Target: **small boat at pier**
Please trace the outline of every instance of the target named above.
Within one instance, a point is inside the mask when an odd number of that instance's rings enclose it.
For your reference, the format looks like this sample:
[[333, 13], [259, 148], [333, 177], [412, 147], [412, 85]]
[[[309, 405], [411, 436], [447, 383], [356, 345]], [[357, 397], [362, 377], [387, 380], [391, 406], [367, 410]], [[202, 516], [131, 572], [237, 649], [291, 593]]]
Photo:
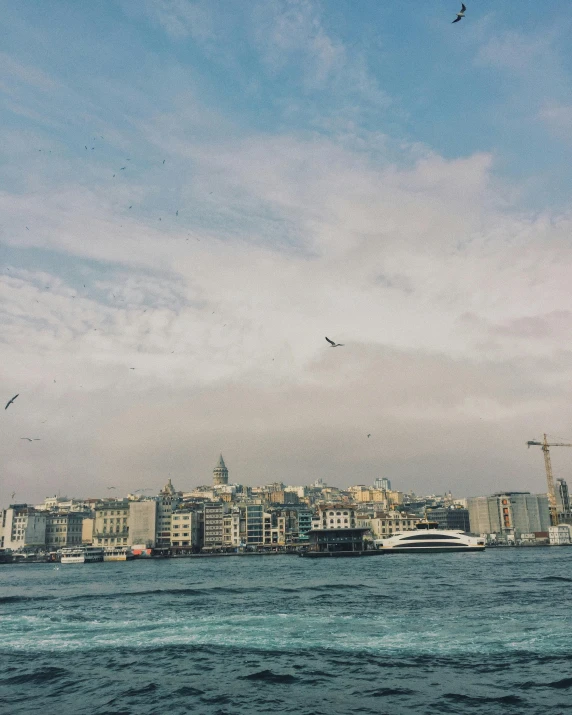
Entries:
[[104, 547], [103, 552], [103, 561], [125, 561], [134, 559], [134, 554], [130, 547], [126, 546], [112, 546], [108, 547]]

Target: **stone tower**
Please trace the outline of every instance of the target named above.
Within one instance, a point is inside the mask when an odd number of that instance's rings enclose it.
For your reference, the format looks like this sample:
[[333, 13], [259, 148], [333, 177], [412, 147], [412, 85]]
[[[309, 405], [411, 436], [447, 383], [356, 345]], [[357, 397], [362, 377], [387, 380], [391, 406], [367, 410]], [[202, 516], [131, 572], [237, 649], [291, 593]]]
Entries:
[[213, 482], [214, 486], [224, 485], [228, 485], [228, 469], [227, 469], [221, 453], [217, 464], [213, 471]]

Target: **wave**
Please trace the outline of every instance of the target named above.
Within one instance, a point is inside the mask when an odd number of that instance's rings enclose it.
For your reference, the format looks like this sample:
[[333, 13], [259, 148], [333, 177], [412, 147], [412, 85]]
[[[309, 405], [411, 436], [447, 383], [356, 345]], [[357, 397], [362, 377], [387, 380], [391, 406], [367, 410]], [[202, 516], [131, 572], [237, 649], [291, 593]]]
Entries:
[[416, 691], [410, 689], [397, 687], [393, 688], [385, 687], [387, 688], [380, 688], [368, 691], [355, 691], [354, 694], [357, 695], [365, 695], [371, 697], [385, 697], [397, 695], [408, 695], [415, 694]]
[[48, 596], [10, 596], [0, 597], [0, 604], [7, 603], [13, 603], [35, 601], [48, 600], [52, 600], [56, 597], [47, 595]]
[[567, 677], [560, 680], [549, 682], [543, 682], [527, 681], [519, 686], [523, 689], [543, 688], [562, 689], [567, 689], [572, 688], [572, 677]]
[[488, 703], [511, 704], [520, 704], [524, 702], [523, 699], [515, 695], [507, 695], [495, 697], [496, 696], [471, 696], [463, 694], [451, 693], [445, 693], [442, 697], [448, 700], [458, 703], [470, 703], [481, 704]]
[[2, 681], [5, 684], [40, 684], [54, 681], [70, 674], [66, 669], [51, 666], [43, 668], [31, 673], [25, 673], [7, 678]]
[[272, 683], [278, 683], [287, 684], [296, 682], [300, 680], [295, 675], [275, 673], [272, 671], [267, 669], [243, 676], [239, 676], [240, 680], [262, 681]]
[[572, 583], [572, 578], [563, 576], [557, 576], [551, 575], [553, 576], [546, 576], [535, 580], [546, 582], [563, 582]]

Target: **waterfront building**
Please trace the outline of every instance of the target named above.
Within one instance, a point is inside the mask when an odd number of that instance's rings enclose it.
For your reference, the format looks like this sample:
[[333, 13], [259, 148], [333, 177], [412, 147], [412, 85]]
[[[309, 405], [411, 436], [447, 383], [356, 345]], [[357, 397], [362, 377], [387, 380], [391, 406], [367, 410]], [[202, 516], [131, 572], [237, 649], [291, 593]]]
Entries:
[[84, 517], [82, 521], [82, 544], [93, 544], [93, 538], [95, 522], [95, 519], [91, 517]]
[[228, 508], [223, 502], [212, 502], [203, 504], [204, 514], [204, 532], [203, 543], [205, 549], [213, 549], [223, 547], [224, 543], [224, 517]]
[[532, 494], [528, 492], [500, 492], [488, 497], [472, 497], [468, 498], [469, 518], [470, 526], [472, 533], [485, 534], [497, 534], [508, 540], [520, 539], [521, 534], [544, 532], [548, 533], [550, 518], [547, 494]]
[[419, 521], [419, 517], [415, 514], [397, 511], [389, 511], [387, 512], [376, 512], [373, 517], [367, 520], [362, 517], [357, 516], [356, 520], [361, 526], [369, 528], [374, 538], [377, 539], [403, 531], [415, 530], [415, 524]]
[[567, 523], [572, 524], [572, 507], [567, 482], [563, 479], [556, 479], [556, 489], [555, 493], [556, 499], [557, 511], [559, 523]]
[[157, 510], [156, 527], [155, 544], [157, 548], [169, 548], [171, 544], [171, 524], [173, 511], [177, 508], [181, 500], [172, 483], [170, 477], [167, 483], [160, 492], [157, 498]]
[[286, 519], [284, 515], [282, 515], [280, 511], [275, 510], [263, 513], [263, 546], [284, 546], [286, 529], [285, 525]]
[[549, 541], [550, 545], [568, 545], [572, 544], [572, 525], [568, 524], [559, 524], [558, 526], [549, 526]]
[[240, 508], [235, 508], [229, 513], [223, 515], [223, 545], [228, 548], [235, 548], [240, 546], [242, 542], [241, 529], [241, 512]]
[[460, 530], [466, 532], [471, 531], [470, 526], [469, 513], [468, 509], [451, 507], [440, 507], [427, 510], [427, 518], [438, 523], [438, 528], [444, 530]]
[[308, 541], [308, 534], [312, 527], [312, 522], [314, 511], [309, 508], [299, 508], [295, 511], [297, 512], [298, 524], [297, 534], [300, 541]]
[[369, 529], [357, 526], [355, 509], [344, 503], [340, 504], [320, 505], [312, 521], [312, 528], [309, 533], [309, 550], [315, 552], [360, 552], [365, 549], [364, 538]]
[[171, 526], [171, 546], [176, 547], [180, 550], [193, 551], [200, 549], [200, 524], [199, 513], [194, 509], [181, 507], [172, 513]]
[[128, 519], [129, 533], [129, 545], [143, 546], [146, 548], [153, 548], [156, 543], [157, 525], [158, 503], [158, 499], [142, 499], [140, 500], [131, 500], [129, 504], [129, 515]]
[[213, 471], [213, 486], [228, 485], [228, 471], [221, 453], [218, 461]]
[[95, 508], [95, 518], [93, 540], [93, 546], [120, 546], [127, 545], [129, 540], [129, 530], [128, 523], [130, 502], [126, 499], [120, 500], [113, 500], [109, 499], [97, 504]]
[[247, 504], [245, 510], [246, 544], [250, 546], [258, 546], [263, 544], [264, 536], [264, 508], [262, 504]]
[[56, 550], [65, 547], [70, 547], [77, 546], [82, 544], [82, 532], [84, 516], [79, 512], [52, 512], [47, 514], [46, 525], [46, 546], [48, 550]]
[[14, 550], [41, 549], [45, 548], [46, 540], [46, 523], [47, 517], [46, 513], [37, 510], [33, 507], [26, 504], [14, 504], [2, 511], [1, 518], [3, 537], [2, 548]]

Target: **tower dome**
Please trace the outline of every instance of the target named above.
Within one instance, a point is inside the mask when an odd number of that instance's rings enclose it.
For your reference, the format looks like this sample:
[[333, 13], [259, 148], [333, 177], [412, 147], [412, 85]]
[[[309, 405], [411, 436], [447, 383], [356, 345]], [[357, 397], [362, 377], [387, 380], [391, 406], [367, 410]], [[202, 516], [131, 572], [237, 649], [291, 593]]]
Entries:
[[213, 471], [213, 482], [214, 486], [224, 485], [228, 485], [228, 469], [227, 469], [223, 458], [221, 454], [217, 463]]

